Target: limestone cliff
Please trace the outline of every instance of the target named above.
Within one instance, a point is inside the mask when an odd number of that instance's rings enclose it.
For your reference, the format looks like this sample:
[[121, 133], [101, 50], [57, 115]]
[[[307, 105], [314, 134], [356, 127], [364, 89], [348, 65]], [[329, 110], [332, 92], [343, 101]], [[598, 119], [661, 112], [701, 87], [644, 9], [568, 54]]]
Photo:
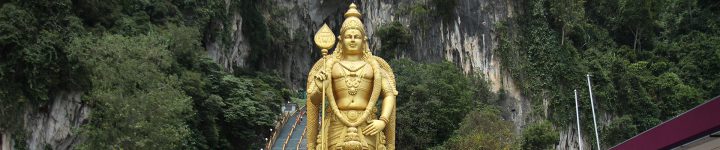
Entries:
[[77, 135], [77, 130], [84, 121], [88, 118], [90, 109], [80, 99], [83, 94], [82, 92], [72, 91], [70, 92], [64, 91], [62, 92], [58, 92], [51, 100], [51, 104], [47, 105], [46, 108], [41, 108], [40, 111], [34, 111], [37, 109], [28, 109], [24, 116], [25, 122], [25, 126], [27, 133], [25, 143], [30, 150], [43, 149], [50, 148], [56, 150], [61, 150], [70, 149], [81, 140]]
[[[410, 27], [413, 36], [412, 47], [401, 52], [400, 56], [418, 61], [435, 62], [444, 60], [453, 62], [463, 69], [465, 73], [481, 73], [492, 83], [492, 89], [496, 92], [503, 89], [508, 96], [505, 104], [508, 113], [505, 117], [513, 121], [519, 129], [526, 124], [527, 116], [530, 111], [529, 102], [525, 101], [521, 93], [515, 85], [513, 79], [505, 75], [493, 51], [498, 45], [496, 26], [514, 15], [514, 1], [492, 0], [458, 1], [454, 16], [448, 21], [438, 21], [442, 18], [434, 18], [430, 15], [421, 17], [426, 17], [434, 22], [416, 22], [414, 14], [407, 13], [408, 9], [416, 5], [428, 5], [429, 1], [423, 1], [401, 0], [403, 1], [357, 1], [363, 14], [363, 18], [373, 51], [377, 52], [380, 45], [379, 38], [375, 35], [378, 28], [392, 21], [398, 21], [405, 25], [424, 23], [423, 27]], [[284, 0], [273, 0], [262, 8], [267, 24], [279, 23], [283, 28], [270, 28], [270, 30], [280, 30], [290, 38], [310, 39], [319, 26], [326, 22], [336, 31], [342, 20], [342, 15], [347, 8], [348, 2], [338, 1], [296, 0], [288, 1]], [[293, 87], [298, 88], [304, 87], [306, 75], [313, 62], [319, 58], [319, 50], [313, 46], [311, 40], [302, 40], [298, 42], [272, 46], [273, 55], [261, 60], [264, 71], [274, 71], [280, 73]], [[229, 70], [236, 66], [244, 67], [246, 58], [251, 54], [246, 39], [252, 37], [245, 37], [241, 31], [242, 25], [242, 17], [234, 12], [231, 23], [233, 41], [229, 43], [223, 43], [219, 41], [206, 41], [206, 47], [211, 57]]]
[[[466, 74], [482, 74], [491, 83], [493, 92], [505, 92], [505, 99], [501, 102], [504, 118], [513, 122], [515, 126], [515, 133], [519, 134], [527, 123], [542, 118], [534, 118], [530, 116], [531, 108], [531, 102], [525, 98], [507, 71], [503, 70], [494, 51], [498, 46], [499, 40], [497, 26], [502, 23], [517, 15], [518, 2], [502, 0], [458, 0], [452, 17], [447, 19], [409, 12], [414, 6], [428, 6], [427, 9], [436, 9], [429, 5], [430, 0], [387, 0], [365, 1], [356, 1], [361, 11], [372, 50], [377, 53], [381, 43], [375, 32], [382, 26], [393, 21], [398, 21], [409, 28], [413, 36], [410, 48], [401, 52], [399, 56], [419, 61], [429, 62], [450, 61], [462, 68]], [[298, 89], [304, 87], [306, 76], [313, 62], [320, 57], [319, 50], [313, 46], [310, 40], [316, 31], [323, 23], [327, 23], [337, 35], [342, 19], [342, 15], [349, 5], [348, 1], [326, 0], [271, 0], [262, 6], [261, 10], [267, 24], [279, 24], [280, 28], [271, 26], [270, 30], [283, 33], [290, 39], [301, 39], [297, 41], [272, 45], [273, 55], [262, 59], [262, 71], [273, 71], [279, 73], [293, 88]], [[245, 59], [252, 54], [244, 39], [250, 38], [243, 35], [237, 28], [242, 28], [241, 22], [242, 18], [234, 14], [233, 37], [234, 41], [223, 45], [223, 42], [211, 41], [206, 45], [211, 57], [226, 67], [242, 66]], [[573, 145], [577, 139], [574, 130], [558, 129], [561, 133], [561, 141], [557, 147], [559, 149], [575, 149], [578, 145]], [[545, 108], [542, 112], [547, 112], [547, 102], [541, 102]], [[418, 21], [417, 17], [425, 17], [425, 20]], [[217, 50], [223, 46], [225, 50]]]

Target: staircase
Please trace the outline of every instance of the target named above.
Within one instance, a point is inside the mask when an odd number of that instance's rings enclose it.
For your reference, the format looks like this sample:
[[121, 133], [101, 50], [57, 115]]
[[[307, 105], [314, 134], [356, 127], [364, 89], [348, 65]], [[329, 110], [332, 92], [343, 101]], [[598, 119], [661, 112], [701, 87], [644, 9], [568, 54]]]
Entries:
[[305, 115], [305, 108], [300, 109], [295, 113], [290, 118], [285, 124], [280, 131], [280, 132], [276, 138], [274, 143], [270, 149], [273, 150], [305, 150], [307, 149], [306, 145], [307, 141], [304, 136], [304, 132], [307, 122]]

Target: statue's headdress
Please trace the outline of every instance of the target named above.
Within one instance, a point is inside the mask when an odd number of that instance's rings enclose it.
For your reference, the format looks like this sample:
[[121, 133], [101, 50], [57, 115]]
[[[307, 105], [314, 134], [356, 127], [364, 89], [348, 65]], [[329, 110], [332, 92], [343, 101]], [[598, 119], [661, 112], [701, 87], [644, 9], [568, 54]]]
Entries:
[[[344, 14], [345, 19], [341, 27], [340, 34], [338, 37], [339, 39], [347, 30], [351, 29], [355, 29], [361, 32], [362, 35], [365, 36], [364, 42], [363, 59], [367, 59], [371, 57], [372, 53], [370, 52], [369, 45], [367, 40], [367, 36], [365, 32], [364, 26], [360, 19], [361, 15], [359, 11], [357, 10], [357, 6], [353, 3], [348, 7], [350, 7], [348, 11]], [[340, 58], [341, 54], [342, 54], [343, 50], [341, 46], [336, 46], [336, 51], [332, 54], [334, 55], [338, 58]], [[337, 43], [341, 45], [341, 42]]]
[[340, 32], [341, 34], [345, 32], [346, 30], [351, 29], [356, 29], [360, 31], [363, 35], [365, 34], [365, 30], [363, 25], [360, 19], [361, 15], [359, 11], [356, 8], [358, 7], [353, 3], [348, 7], [350, 7], [348, 11], [344, 14], [345, 19], [341, 27], [341, 31]]

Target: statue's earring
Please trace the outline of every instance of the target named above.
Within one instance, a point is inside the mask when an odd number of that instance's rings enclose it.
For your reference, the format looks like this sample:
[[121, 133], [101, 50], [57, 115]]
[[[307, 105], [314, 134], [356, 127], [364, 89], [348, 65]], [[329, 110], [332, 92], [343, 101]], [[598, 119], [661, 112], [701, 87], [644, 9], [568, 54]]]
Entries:
[[339, 42], [338, 43], [336, 46], [336, 51], [337, 49], [338, 53], [342, 53], [342, 47], [345, 46], [341, 44], [342, 42], [342, 36], [340, 35], [338, 35], [337, 38]]

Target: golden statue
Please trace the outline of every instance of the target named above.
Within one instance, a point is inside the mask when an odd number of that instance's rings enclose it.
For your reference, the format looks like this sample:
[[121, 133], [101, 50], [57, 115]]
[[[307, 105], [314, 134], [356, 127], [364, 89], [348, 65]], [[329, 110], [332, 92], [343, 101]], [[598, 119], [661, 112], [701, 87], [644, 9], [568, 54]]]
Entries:
[[[395, 82], [394, 75], [388, 63], [381, 58], [372, 55], [368, 45], [364, 27], [360, 19], [361, 14], [357, 10], [355, 4], [351, 4], [349, 9], [345, 14], [345, 19], [341, 27], [339, 41], [331, 55], [327, 55], [327, 51], [335, 42], [335, 37], [331, 30], [325, 24], [315, 36], [315, 43], [322, 49], [323, 57], [315, 63], [308, 76], [307, 91], [308, 96], [307, 105], [307, 124], [306, 135], [308, 139], [307, 145], [309, 149], [325, 150], [329, 149], [358, 150], [395, 150], [395, 115], [396, 97], [398, 93], [395, 88]], [[380, 97], [382, 97], [382, 104], [379, 118], [376, 114], [378, 110], [376, 105]], [[322, 121], [318, 121], [319, 116]]]

